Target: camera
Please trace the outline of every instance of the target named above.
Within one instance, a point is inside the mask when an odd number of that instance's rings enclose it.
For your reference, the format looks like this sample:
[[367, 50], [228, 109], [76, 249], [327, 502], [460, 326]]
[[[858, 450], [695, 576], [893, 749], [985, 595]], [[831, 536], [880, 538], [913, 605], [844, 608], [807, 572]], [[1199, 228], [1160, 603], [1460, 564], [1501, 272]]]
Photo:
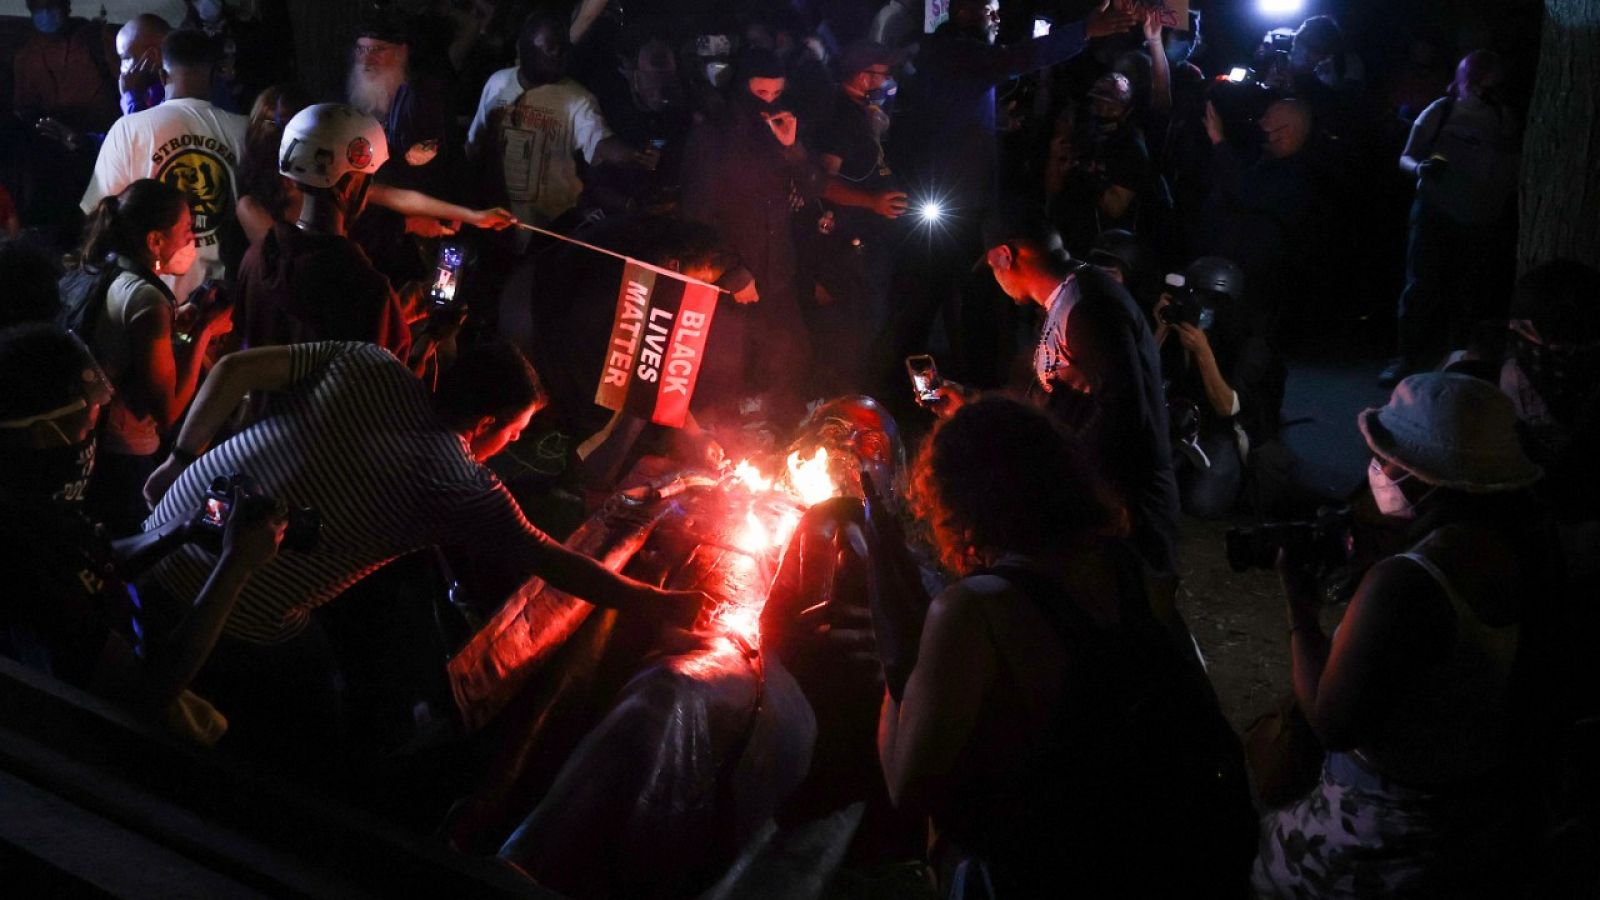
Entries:
[[1158, 311], [1161, 322], [1174, 327], [1184, 324], [1188, 324], [1207, 331], [1215, 319], [1215, 308], [1207, 302], [1201, 293], [1187, 286], [1187, 279], [1181, 274], [1174, 273], [1166, 276], [1169, 303]]
[[1305, 553], [1311, 563], [1321, 571], [1329, 571], [1345, 565], [1352, 557], [1352, 516], [1348, 506], [1320, 507], [1314, 517], [1308, 520], [1263, 523], [1259, 525], [1231, 528], [1225, 534], [1226, 557], [1233, 572], [1244, 572], [1251, 569], [1269, 569], [1274, 568], [1279, 549], [1286, 548]]
[[[260, 492], [252, 478], [241, 472], [215, 478], [207, 491], [201, 513], [196, 523], [197, 543], [214, 554], [220, 554], [222, 536], [236, 504], [247, 502], [275, 503], [276, 501]], [[288, 509], [285, 531], [281, 544], [281, 548], [298, 552], [309, 552], [315, 549], [320, 538], [321, 522], [319, 513], [311, 507], [297, 507], [290, 505]]]
[[1257, 143], [1263, 138], [1258, 123], [1270, 104], [1280, 98], [1278, 93], [1271, 89], [1255, 71], [1236, 68], [1227, 75], [1216, 78], [1208, 86], [1206, 97], [1217, 111], [1229, 140], [1246, 144]]

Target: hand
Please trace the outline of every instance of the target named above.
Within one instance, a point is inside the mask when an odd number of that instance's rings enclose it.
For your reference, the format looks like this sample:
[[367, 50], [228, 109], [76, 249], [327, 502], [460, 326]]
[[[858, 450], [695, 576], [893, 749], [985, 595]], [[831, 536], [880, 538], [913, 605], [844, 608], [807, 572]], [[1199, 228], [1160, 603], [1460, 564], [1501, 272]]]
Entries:
[[409, 233], [425, 238], [435, 238], [454, 235], [458, 232], [459, 226], [452, 222], [447, 222], [431, 216], [406, 216], [405, 221], [405, 230]]
[[759, 296], [754, 280], [732, 294], [733, 300], [737, 303], [743, 305], [753, 304], [759, 301]]
[[795, 143], [798, 135], [798, 120], [794, 113], [787, 111], [782, 111], [768, 116], [763, 116], [767, 124], [781, 145], [786, 148], [792, 147]]
[[1139, 15], [1129, 7], [1120, 2], [1113, 7], [1109, 0], [1104, 1], [1094, 10], [1089, 15], [1085, 21], [1085, 36], [1090, 39], [1118, 34], [1131, 28], [1139, 21]]
[[651, 145], [641, 150], [634, 151], [632, 155], [632, 162], [639, 168], [652, 172], [656, 170], [660, 161], [660, 150]]
[[1164, 9], [1159, 6], [1153, 6], [1145, 13], [1142, 25], [1143, 35], [1147, 44], [1151, 43], [1160, 44], [1162, 35]]
[[497, 207], [488, 209], [475, 210], [469, 223], [478, 228], [498, 231], [515, 226], [518, 222], [517, 218], [507, 209]]
[[187, 468], [187, 464], [170, 455], [149, 477], [143, 486], [143, 497], [149, 508], [153, 511], [170, 487]]
[[919, 400], [919, 404], [930, 410], [941, 419], [948, 419], [957, 411], [973, 399], [972, 392], [966, 387], [954, 382], [946, 380], [938, 389], [938, 395], [936, 399], [924, 402]]
[[889, 219], [894, 219], [905, 213], [908, 207], [908, 196], [905, 192], [893, 191], [885, 191], [876, 195], [873, 200], [872, 209], [876, 214]]
[[1291, 631], [1304, 628], [1311, 628], [1321, 633], [1318, 582], [1311, 566], [1301, 554], [1288, 547], [1279, 549], [1276, 565], [1287, 606], [1288, 619]]
[[79, 148], [82, 137], [79, 133], [55, 119], [46, 117], [39, 120], [36, 124], [35, 129], [40, 136], [59, 143], [70, 152], [76, 152]]
[[285, 531], [288, 511], [287, 506], [281, 499], [242, 496], [236, 489], [231, 499], [233, 509], [223, 533], [222, 558], [234, 561], [249, 570], [254, 570], [271, 561], [276, 556]]
[[153, 49], [145, 52], [125, 71], [119, 74], [119, 91], [124, 92], [141, 90], [161, 80], [161, 68], [156, 59], [159, 53]]
[[1182, 346], [1195, 356], [1197, 361], [1202, 363], [1214, 362], [1214, 355], [1207, 336], [1203, 330], [1192, 324], [1186, 323], [1181, 323], [1175, 326]]
[[1445, 159], [1438, 157], [1430, 157], [1419, 162], [1416, 168], [1416, 173], [1419, 179], [1439, 176], [1449, 167]]
[[1213, 145], [1221, 144], [1225, 139], [1225, 129], [1221, 118], [1212, 102], [1206, 101], [1204, 117], [1204, 126], [1207, 134]]

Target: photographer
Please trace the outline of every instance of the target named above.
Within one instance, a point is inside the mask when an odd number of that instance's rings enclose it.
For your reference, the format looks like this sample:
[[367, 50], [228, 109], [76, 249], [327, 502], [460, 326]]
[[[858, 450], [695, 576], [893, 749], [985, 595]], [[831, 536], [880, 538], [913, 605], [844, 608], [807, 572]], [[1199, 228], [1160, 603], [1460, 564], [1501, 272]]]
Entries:
[[1274, 324], [1289, 283], [1291, 262], [1301, 252], [1312, 213], [1313, 182], [1304, 151], [1312, 132], [1312, 108], [1297, 99], [1273, 101], [1251, 128], [1259, 130], [1261, 142], [1260, 158], [1249, 160], [1230, 142], [1229, 125], [1212, 101], [1206, 102], [1204, 126], [1211, 145], [1211, 186], [1203, 212], [1204, 232], [1199, 243], [1205, 254], [1232, 260], [1244, 273], [1249, 284], [1252, 305]]
[[214, 645], [224, 621], [251, 574], [274, 557], [284, 524], [281, 511], [258, 507], [232, 521], [224, 534], [221, 557], [204, 574], [192, 608], [164, 639], [144, 642], [137, 652], [129, 618], [135, 602], [122, 578], [185, 537], [191, 518], [177, 515], [165, 528], [112, 544], [82, 511], [82, 489], [95, 460], [95, 429], [112, 396], [111, 386], [84, 345], [73, 336], [50, 325], [32, 324], [0, 330], [0, 382], [8, 386], [0, 401], [0, 573], [8, 588], [0, 607], [0, 645], [6, 653], [78, 687], [148, 709], [183, 734], [209, 745], [227, 725], [206, 703], [185, 690]]
[[1243, 272], [1229, 260], [1202, 256], [1183, 270], [1184, 288], [1162, 295], [1155, 305], [1155, 341], [1161, 348], [1170, 414], [1179, 409], [1197, 408], [1196, 432], [1180, 436], [1174, 458], [1182, 510], [1200, 518], [1217, 518], [1228, 514], [1239, 495], [1251, 449], [1276, 435], [1286, 369], [1246, 307]]
[[[206, 670], [206, 687], [231, 707], [251, 710], [257, 739], [279, 743], [274, 752], [305, 752], [305, 739], [292, 736], [325, 728], [331, 738], [341, 727], [330, 659], [312, 612], [397, 557], [431, 546], [444, 547], [474, 579], [473, 595], [484, 599], [482, 615], [535, 578], [602, 606], [671, 617], [698, 610], [703, 594], [662, 590], [613, 573], [589, 558], [568, 550], [529, 524], [511, 494], [483, 463], [517, 438], [546, 398], [537, 376], [521, 354], [507, 343], [489, 343], [466, 350], [441, 375], [433, 396], [407, 368], [376, 345], [328, 342], [246, 350], [222, 358], [202, 389], [167, 462], [151, 477], [145, 492], [155, 509], [146, 527], [160, 529], [198, 504], [215, 478], [233, 473], [248, 474], [266, 494], [316, 510], [323, 524], [315, 549], [275, 559], [247, 587], [221, 638], [226, 647]], [[140, 587], [157, 629], [163, 616], [194, 598], [212, 560], [198, 548], [185, 548], [158, 564]], [[210, 441], [248, 392], [272, 392], [274, 412], [205, 453]]]
[[1385, 407], [1363, 411], [1357, 423], [1374, 456], [1367, 474], [1377, 509], [1409, 528], [1410, 549], [1380, 562], [1364, 575], [1331, 641], [1322, 631], [1316, 578], [1293, 545], [1280, 554], [1279, 568], [1288, 605], [1294, 688], [1297, 703], [1328, 752], [1322, 779], [1309, 796], [1267, 817], [1254, 878], [1259, 896], [1328, 897], [1352, 895], [1482, 897], [1516, 896], [1514, 878], [1525, 871], [1525, 840], [1539, 829], [1529, 811], [1533, 765], [1522, 755], [1527, 701], [1523, 636], [1550, 595], [1556, 565], [1547, 523], [1528, 490], [1543, 474], [1521, 451], [1513, 405], [1491, 384], [1463, 374], [1429, 373], [1402, 380]]

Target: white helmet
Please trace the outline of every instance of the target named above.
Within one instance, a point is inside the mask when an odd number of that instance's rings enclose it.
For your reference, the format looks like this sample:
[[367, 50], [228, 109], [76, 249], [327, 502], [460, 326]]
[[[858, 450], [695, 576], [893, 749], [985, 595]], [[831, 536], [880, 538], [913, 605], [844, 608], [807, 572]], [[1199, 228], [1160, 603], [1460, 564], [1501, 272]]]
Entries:
[[375, 119], [345, 104], [323, 103], [307, 107], [294, 116], [284, 129], [279, 148], [279, 170], [282, 175], [308, 187], [331, 188], [348, 172], [372, 175], [388, 160], [387, 142], [382, 125]]

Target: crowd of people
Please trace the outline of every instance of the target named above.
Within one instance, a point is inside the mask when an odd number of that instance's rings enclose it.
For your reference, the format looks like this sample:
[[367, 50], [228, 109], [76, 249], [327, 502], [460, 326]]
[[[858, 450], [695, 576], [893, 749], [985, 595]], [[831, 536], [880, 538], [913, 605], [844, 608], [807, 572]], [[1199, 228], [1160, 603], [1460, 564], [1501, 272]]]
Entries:
[[[1600, 271], [1559, 259], [1509, 279], [1521, 128], [1502, 57], [1480, 48], [1381, 104], [1337, 21], [1325, 15], [1265, 36], [1245, 69], [1202, 53], [1201, 16], [1134, 0], [1107, 0], [1076, 18], [1017, 20], [995, 0], [950, 0], [947, 19], [925, 35], [907, 3], [436, 2], [363, 5], [340, 96], [316, 96], [300, 84], [282, 4], [189, 0], [181, 23], [141, 14], [119, 28], [72, 17], [68, 0], [27, 0], [34, 32], [16, 54], [6, 182], [0, 189], [0, 526], [4, 539], [0, 650], [74, 684], [132, 704], [198, 742], [285, 764], [374, 748], [357, 731], [362, 677], [322, 619], [415, 555], [437, 547], [466, 582], [470, 621], [534, 578], [621, 614], [688, 624], [706, 597], [637, 582], [551, 540], [485, 464], [540, 420], [587, 443], [576, 463], [589, 496], [605, 496], [645, 451], [707, 468], [775, 446], [819, 399], [870, 394], [931, 429], [909, 475], [913, 529], [948, 585], [926, 604], [873, 613], [886, 687], [879, 737], [882, 774], [894, 805], [934, 824], [926, 860], [943, 896], [1338, 896], [1513, 896], [1552, 853], [1540, 830], [1574, 804], [1559, 764], [1594, 710], [1572, 642], [1595, 623], [1580, 599], [1599, 558]], [[1378, 159], [1416, 184], [1386, 403], [1355, 422], [1373, 457], [1353, 504], [1358, 559], [1339, 629], [1323, 631], [1326, 560], [1317, 540], [1285, 539], [1276, 554], [1288, 611], [1295, 705], [1326, 752], [1318, 778], [1285, 804], [1251, 806], [1240, 739], [1228, 728], [1176, 602], [1183, 519], [1306, 512], [1283, 472], [1284, 348], [1303, 335], [1309, 276], [1365, 225], [1363, 167]], [[595, 405], [622, 264], [597, 246], [718, 291], [688, 424], [671, 432]]]

